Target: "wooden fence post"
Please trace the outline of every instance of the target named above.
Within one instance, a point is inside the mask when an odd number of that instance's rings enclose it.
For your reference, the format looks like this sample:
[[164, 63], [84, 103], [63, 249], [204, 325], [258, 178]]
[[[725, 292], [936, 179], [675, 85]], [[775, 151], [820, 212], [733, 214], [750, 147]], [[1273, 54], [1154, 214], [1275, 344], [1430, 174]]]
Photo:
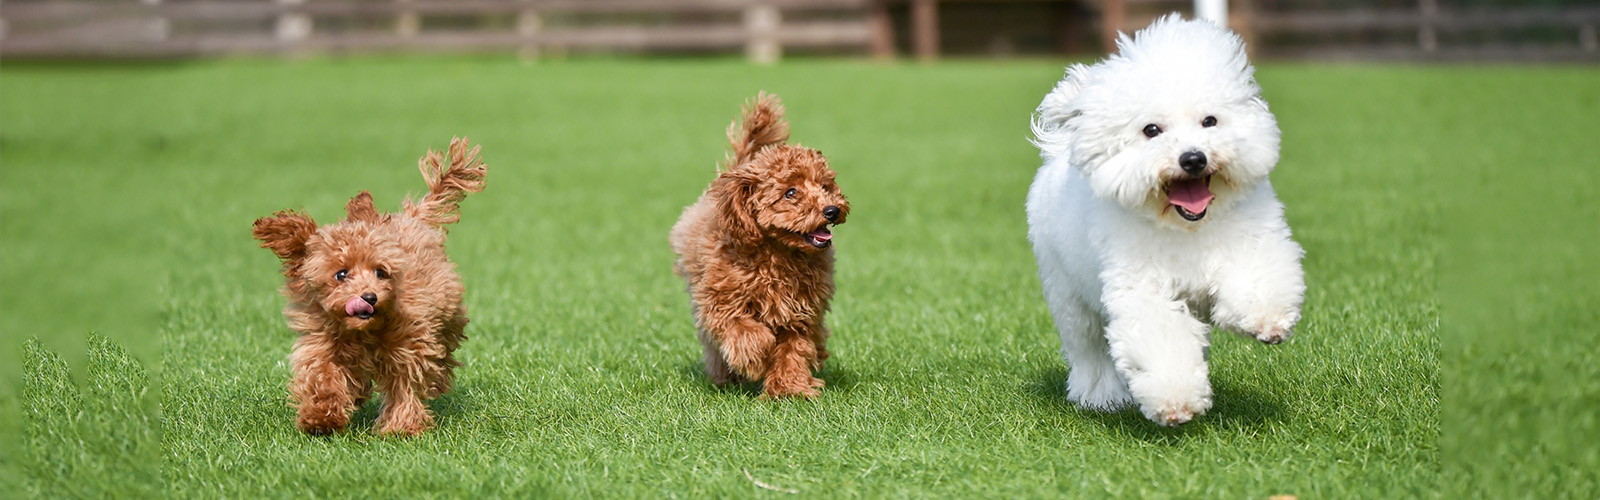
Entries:
[[1600, 49], [1600, 40], [1597, 40], [1596, 25], [1593, 23], [1586, 23], [1579, 27], [1579, 44], [1582, 50], [1589, 52], [1595, 52]]
[[1254, 0], [1240, 0], [1236, 2], [1238, 8], [1233, 10], [1230, 23], [1234, 31], [1238, 33], [1245, 45], [1248, 56], [1254, 58], [1257, 52], [1257, 37], [1254, 29], [1255, 19], [1255, 9]]
[[[148, 26], [150, 38], [156, 41], [164, 41], [170, 37], [171, 29], [170, 20], [164, 17], [157, 16], [153, 16], [149, 19]], [[141, 0], [141, 3], [154, 7], [161, 4], [163, 0]]]
[[870, 7], [869, 16], [871, 33], [870, 50], [874, 57], [881, 60], [892, 59], [895, 54], [893, 26], [887, 0], [879, 0], [872, 3]]
[[1106, 54], [1116, 52], [1116, 43], [1120, 29], [1125, 21], [1126, 6], [1123, 0], [1104, 0], [1102, 4], [1102, 38]]
[[1438, 45], [1437, 34], [1434, 25], [1438, 10], [1437, 0], [1419, 0], [1419, 8], [1421, 16], [1418, 34], [1419, 45], [1424, 52], [1432, 53], [1436, 51]]
[[526, 40], [519, 50], [519, 56], [525, 60], [534, 60], [540, 57], [540, 46], [535, 38], [542, 31], [543, 19], [539, 11], [530, 9], [519, 12], [517, 18], [517, 34]]
[[758, 64], [774, 64], [781, 56], [781, 47], [778, 37], [781, 20], [780, 13], [777, 7], [760, 0], [754, 0], [753, 4], [744, 10], [744, 21], [747, 40], [746, 53], [750, 60]]
[[929, 61], [937, 58], [939, 53], [940, 38], [938, 25], [937, 0], [913, 0], [911, 7], [911, 20], [914, 50], [920, 60]]
[[414, 10], [407, 8], [414, 0], [394, 0], [403, 6], [396, 18], [395, 25], [396, 34], [401, 37], [408, 38], [416, 36], [420, 31], [421, 22], [419, 14]]
[[[278, 41], [287, 45], [295, 45], [309, 38], [313, 29], [311, 16], [302, 12], [297, 12], [291, 8], [279, 15], [275, 24], [275, 36]], [[275, 0], [279, 5], [290, 6], [303, 5], [306, 0]]]

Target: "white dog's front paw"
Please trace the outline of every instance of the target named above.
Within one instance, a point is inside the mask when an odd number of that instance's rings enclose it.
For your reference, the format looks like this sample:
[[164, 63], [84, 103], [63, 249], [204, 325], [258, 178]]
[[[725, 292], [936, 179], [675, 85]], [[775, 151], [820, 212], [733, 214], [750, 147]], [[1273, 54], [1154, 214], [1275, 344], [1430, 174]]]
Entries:
[[1181, 402], [1171, 402], [1171, 404], [1153, 411], [1145, 410], [1145, 416], [1150, 420], [1160, 425], [1168, 427], [1177, 427], [1190, 421], [1197, 416], [1204, 414], [1205, 409], [1197, 409], [1188, 404]]
[[1146, 418], [1158, 424], [1168, 427], [1176, 427], [1186, 423], [1197, 417], [1204, 415], [1211, 406], [1212, 402], [1210, 396], [1206, 397], [1168, 400], [1156, 406], [1142, 406], [1141, 409]]
[[1274, 328], [1267, 328], [1256, 333], [1255, 338], [1259, 341], [1271, 345], [1279, 344], [1288, 339], [1291, 335], [1291, 331]]
[[1273, 321], [1264, 321], [1259, 327], [1254, 330], [1254, 337], [1259, 341], [1271, 345], [1279, 344], [1289, 339], [1292, 335], [1292, 328], [1296, 321], [1292, 318], [1283, 318]]
[[1205, 377], [1174, 378], [1169, 377], [1161, 381], [1149, 376], [1133, 382], [1132, 387], [1135, 397], [1139, 400], [1141, 411], [1147, 419], [1164, 426], [1175, 427], [1183, 424], [1206, 413], [1212, 405], [1211, 389]]

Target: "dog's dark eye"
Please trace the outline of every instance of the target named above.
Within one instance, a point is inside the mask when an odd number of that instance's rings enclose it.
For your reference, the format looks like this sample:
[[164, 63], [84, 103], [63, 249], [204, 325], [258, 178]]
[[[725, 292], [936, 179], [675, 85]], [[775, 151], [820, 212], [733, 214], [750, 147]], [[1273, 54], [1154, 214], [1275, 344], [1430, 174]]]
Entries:
[[1208, 116], [1203, 119], [1201, 123], [1203, 127], [1213, 127], [1217, 125], [1217, 119], [1213, 116]]
[[376, 277], [380, 279], [388, 279], [390, 274], [381, 268], [377, 268], [375, 272]]
[[334, 274], [335, 279], [340, 282], [345, 281], [348, 275], [348, 270], [339, 270]]
[[1162, 133], [1162, 129], [1158, 125], [1152, 124], [1147, 124], [1143, 129], [1143, 134], [1150, 138], [1154, 138]]
[[789, 199], [793, 199], [797, 192], [795, 188], [789, 188], [785, 193], [785, 198]]

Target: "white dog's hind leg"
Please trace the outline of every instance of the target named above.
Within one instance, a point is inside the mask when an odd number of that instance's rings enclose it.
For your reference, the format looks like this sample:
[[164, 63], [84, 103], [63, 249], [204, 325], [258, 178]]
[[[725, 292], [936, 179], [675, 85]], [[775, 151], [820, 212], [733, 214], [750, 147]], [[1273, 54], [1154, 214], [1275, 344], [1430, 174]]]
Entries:
[[1126, 407], [1134, 402], [1125, 382], [1116, 371], [1104, 333], [1103, 321], [1098, 314], [1088, 308], [1075, 298], [1059, 302], [1051, 298], [1050, 302], [1055, 321], [1061, 337], [1064, 357], [1070, 368], [1067, 380], [1068, 398], [1082, 407], [1093, 410], [1112, 411]]
[[1117, 370], [1127, 381], [1129, 390], [1147, 418], [1161, 425], [1177, 426], [1205, 413], [1212, 405], [1212, 395], [1204, 353], [1207, 343], [1208, 327], [1190, 315], [1182, 303], [1151, 293], [1136, 292], [1125, 289], [1106, 295], [1106, 304], [1111, 317], [1106, 330], [1106, 335]]
[[[1044, 296], [1061, 338], [1063, 355], [1070, 369], [1067, 379], [1068, 398], [1082, 408], [1110, 412], [1134, 403], [1125, 381], [1116, 372], [1104, 334], [1104, 319], [1098, 312], [1087, 307], [1069, 272], [1065, 262], [1053, 246], [1036, 244], [1035, 249]], [[1047, 240], [1049, 236], [1033, 235], [1034, 241]]]

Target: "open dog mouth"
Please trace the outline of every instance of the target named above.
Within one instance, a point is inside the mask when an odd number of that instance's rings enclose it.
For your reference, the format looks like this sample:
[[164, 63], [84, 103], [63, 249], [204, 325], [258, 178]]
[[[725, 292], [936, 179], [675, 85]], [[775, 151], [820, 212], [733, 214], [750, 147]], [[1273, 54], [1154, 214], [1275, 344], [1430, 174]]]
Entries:
[[831, 244], [832, 234], [827, 224], [809, 233], [803, 233], [802, 236], [806, 242], [819, 249], [829, 247]]
[[1187, 221], [1198, 221], [1205, 217], [1209, 203], [1213, 200], [1214, 196], [1209, 187], [1211, 176], [1180, 179], [1170, 182], [1166, 189], [1170, 205], [1174, 207], [1177, 213]]
[[347, 314], [364, 320], [369, 319], [375, 314], [375, 309], [372, 304], [360, 297], [353, 297], [346, 304], [345, 309]]

